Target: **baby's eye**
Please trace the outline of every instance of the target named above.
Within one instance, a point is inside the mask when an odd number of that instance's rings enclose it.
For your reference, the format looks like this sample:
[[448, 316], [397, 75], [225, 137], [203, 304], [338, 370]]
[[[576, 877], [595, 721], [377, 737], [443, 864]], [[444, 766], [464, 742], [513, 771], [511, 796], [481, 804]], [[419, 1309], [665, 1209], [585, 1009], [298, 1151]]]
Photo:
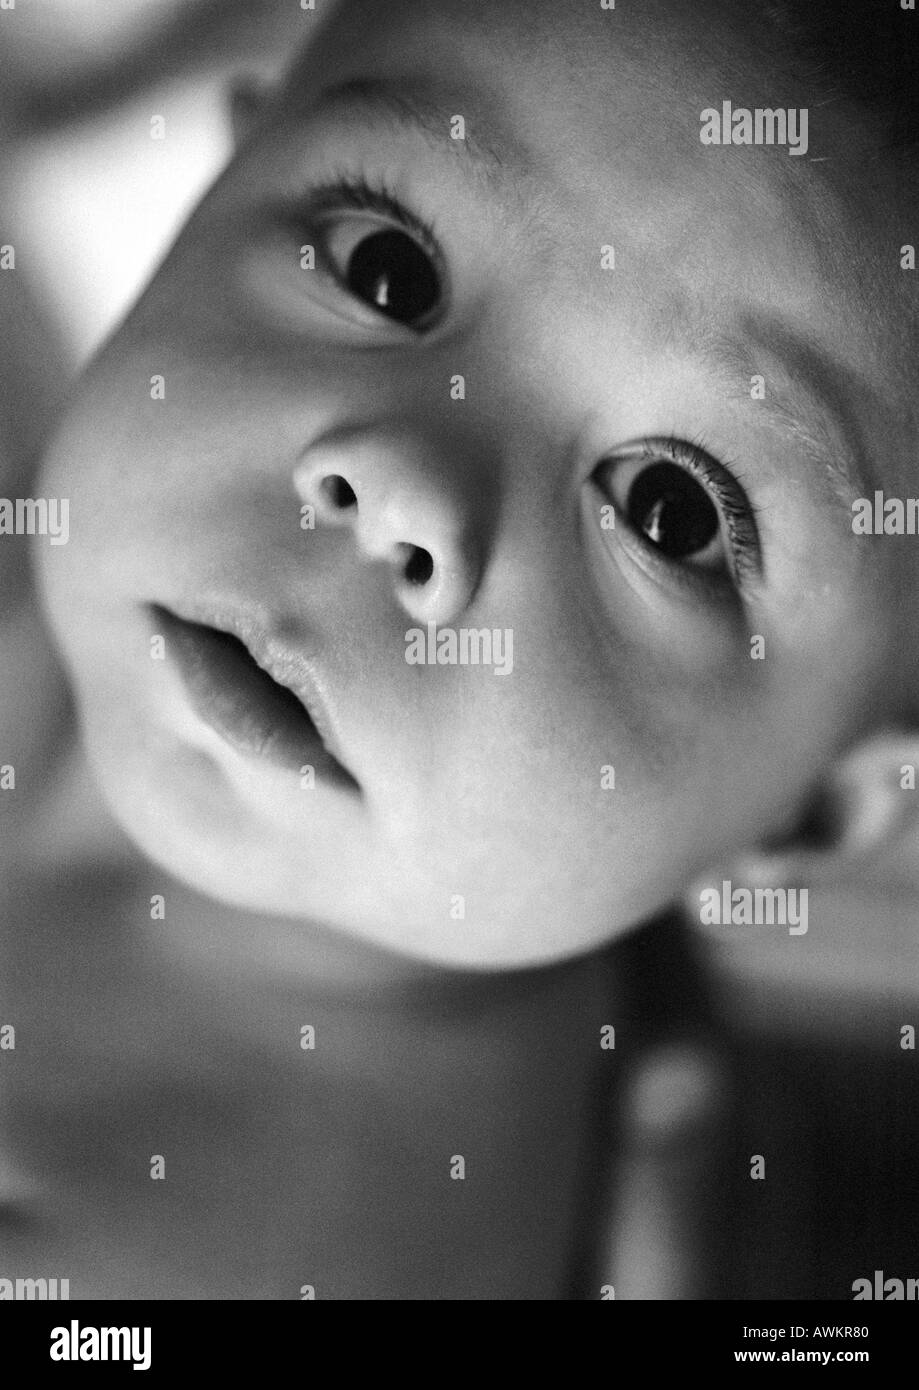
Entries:
[[684, 560], [690, 558], [709, 564], [723, 560], [719, 513], [705, 489], [682, 468], [670, 461], [660, 461], [645, 465], [640, 463], [631, 469], [632, 479], [615, 480], [611, 490], [620, 501], [617, 508], [633, 528], [671, 560]]
[[409, 232], [393, 225], [381, 224], [364, 215], [347, 214], [336, 219], [326, 218], [324, 229], [324, 249], [332, 273], [348, 293], [378, 313], [405, 326], [418, 330], [429, 325], [442, 304], [442, 289], [439, 271], [432, 257]]
[[655, 554], [671, 564], [739, 578], [749, 561], [758, 567], [760, 551], [757, 530], [749, 502], [731, 473], [698, 446], [674, 439], [644, 445], [629, 456], [602, 462], [596, 473], [597, 484], [613, 503], [616, 520]]
[[382, 319], [420, 333], [434, 326], [445, 311], [447, 298], [445, 261], [432, 226], [405, 205], [384, 185], [373, 186], [366, 178], [343, 176], [314, 188], [305, 195], [306, 211], [298, 217], [292, 208], [292, 219], [297, 226], [309, 228], [314, 234], [321, 268], [338, 295], [337, 311], [370, 328]]

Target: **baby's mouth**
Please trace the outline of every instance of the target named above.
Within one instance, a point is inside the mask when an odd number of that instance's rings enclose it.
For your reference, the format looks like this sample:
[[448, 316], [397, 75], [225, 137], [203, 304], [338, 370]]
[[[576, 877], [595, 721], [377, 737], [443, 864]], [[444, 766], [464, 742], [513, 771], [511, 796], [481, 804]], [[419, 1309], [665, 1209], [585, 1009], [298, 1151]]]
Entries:
[[[252, 642], [261, 649], [258, 660], [245, 640], [226, 630], [183, 618], [158, 604], [149, 607], [158, 628], [166, 637], [167, 655], [175, 659], [192, 705], [197, 715], [239, 752], [296, 772], [309, 787], [307, 769], [311, 769], [316, 781], [330, 782], [357, 792], [360, 785], [329, 748], [316, 723], [326, 723], [316, 690], [305, 688], [302, 665], [273, 655], [264, 642]], [[287, 683], [273, 677], [268, 668], [294, 667], [300, 666], [298, 677]]]

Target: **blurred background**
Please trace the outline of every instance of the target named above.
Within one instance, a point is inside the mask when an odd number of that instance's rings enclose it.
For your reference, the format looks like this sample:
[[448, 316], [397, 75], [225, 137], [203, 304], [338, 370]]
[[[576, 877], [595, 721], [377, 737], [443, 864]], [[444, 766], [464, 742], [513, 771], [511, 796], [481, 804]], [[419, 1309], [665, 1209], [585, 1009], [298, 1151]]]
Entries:
[[[230, 151], [229, 93], [240, 70], [266, 81], [274, 77], [316, 16], [287, 0], [16, 0], [15, 9], [0, 12], [0, 130], [2, 145], [0, 225], [4, 243], [17, 245], [17, 276], [4, 279], [3, 398], [13, 405], [42, 382], [51, 405], [63, 380], [79, 367], [131, 301], [198, 197], [224, 163]], [[15, 453], [28, 443], [30, 425], [11, 412], [3, 427], [6, 452]], [[151, 135], [151, 118], [164, 117], [163, 138]]]
[[[895, 902], [886, 870], [875, 885], [850, 884], [822, 902], [823, 932], [815, 930], [801, 945], [792, 975], [767, 942], [736, 954], [712, 945], [705, 963], [713, 992], [702, 1008], [694, 961], [682, 967], [673, 928], [642, 933], [619, 948], [615, 969], [638, 981], [636, 1008], [648, 1030], [668, 1044], [637, 1076], [627, 1099], [617, 1214], [596, 1215], [609, 1236], [603, 1262], [618, 1286], [627, 1285], [626, 1265], [642, 1273], [634, 1297], [680, 1297], [714, 1288], [720, 1297], [844, 1295], [853, 1277], [883, 1264], [890, 1272], [915, 1276], [919, 1220], [919, 1132], [914, 1061], [896, 1042], [901, 1024], [917, 1020], [916, 852], [912, 845]], [[231, 153], [231, 94], [277, 79], [317, 15], [294, 0], [15, 0], [13, 9], [0, 9], [0, 246], [15, 248], [15, 273], [0, 272], [0, 497], [29, 496], [42, 448], [75, 376], [135, 298], [190, 210]], [[0, 761], [17, 765], [17, 816], [43, 779], [28, 774], [51, 761], [71, 725], [73, 713], [29, 583], [26, 537], [6, 537], [0, 551]], [[750, 1184], [749, 1157], [766, 1149], [780, 1181]], [[0, 798], [3, 844], [14, 834], [13, 800]], [[707, 1234], [689, 1230], [704, 1208]], [[152, 118], [163, 117], [163, 139], [153, 138]], [[683, 1046], [698, 1031], [706, 1046]], [[711, 1137], [715, 1109], [722, 1139]], [[728, 1148], [713, 1165], [713, 1148]]]

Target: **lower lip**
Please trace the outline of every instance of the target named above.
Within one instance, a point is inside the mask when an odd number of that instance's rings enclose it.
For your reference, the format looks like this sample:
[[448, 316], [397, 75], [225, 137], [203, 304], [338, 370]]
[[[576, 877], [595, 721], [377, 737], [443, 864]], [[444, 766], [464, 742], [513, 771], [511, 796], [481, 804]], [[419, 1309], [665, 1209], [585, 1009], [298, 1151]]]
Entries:
[[152, 611], [177, 662], [191, 704], [196, 714], [236, 751], [249, 758], [259, 760], [301, 775], [305, 767], [312, 767], [316, 780], [359, 791], [355, 778], [328, 751], [306, 710], [295, 696], [260, 669], [239, 640], [207, 626], [182, 619], [156, 605]]

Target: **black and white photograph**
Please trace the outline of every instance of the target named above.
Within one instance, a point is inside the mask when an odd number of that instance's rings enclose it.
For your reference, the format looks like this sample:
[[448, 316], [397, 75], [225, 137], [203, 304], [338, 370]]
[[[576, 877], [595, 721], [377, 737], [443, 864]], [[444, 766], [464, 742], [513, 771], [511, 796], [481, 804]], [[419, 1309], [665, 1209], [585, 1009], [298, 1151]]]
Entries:
[[[912, 0], [0, 0], [0, 1303], [0, 1337], [44, 1306], [30, 1366], [111, 1361], [157, 1370], [157, 1317], [190, 1302], [537, 1301], [730, 1305], [733, 1321], [708, 1338], [719, 1362], [870, 1362], [867, 1304], [919, 1302], [919, 18]], [[606, 1310], [611, 1337], [638, 1325], [638, 1307]], [[678, 1308], [653, 1314], [661, 1343]]]

